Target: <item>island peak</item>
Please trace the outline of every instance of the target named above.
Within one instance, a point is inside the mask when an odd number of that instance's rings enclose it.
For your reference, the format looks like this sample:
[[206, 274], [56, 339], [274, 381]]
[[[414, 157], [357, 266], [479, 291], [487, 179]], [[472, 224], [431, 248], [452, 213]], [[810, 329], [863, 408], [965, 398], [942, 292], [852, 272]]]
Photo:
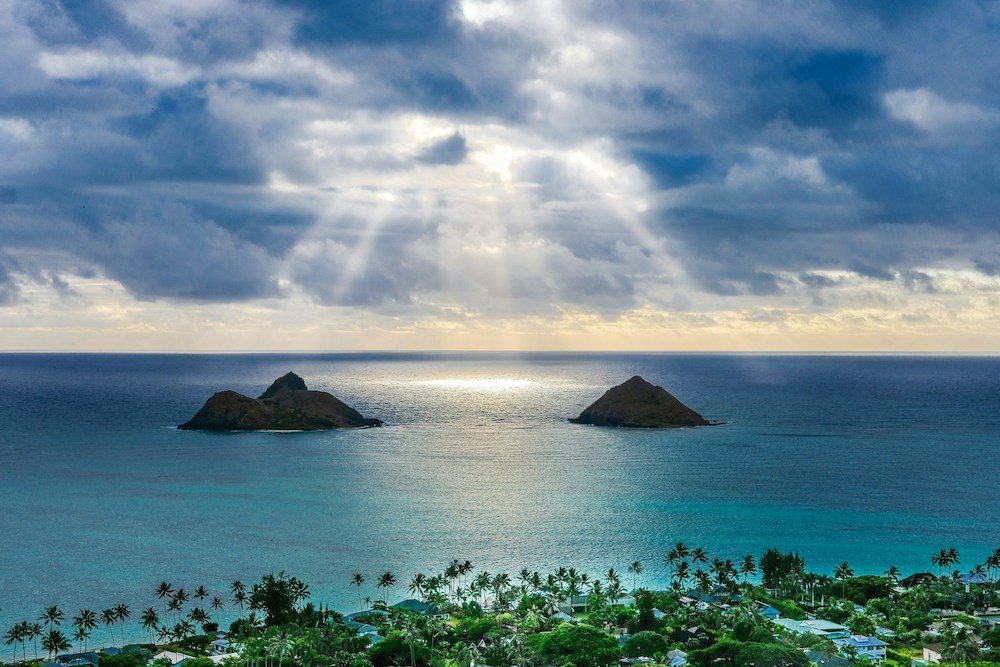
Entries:
[[578, 417], [568, 420], [574, 423], [607, 426], [650, 428], [665, 428], [710, 425], [709, 421], [705, 420], [700, 414], [688, 407], [662, 387], [654, 385], [638, 375], [634, 375], [627, 381], [610, 389], [600, 398], [583, 411]]
[[258, 398], [263, 399], [269, 399], [281, 390], [304, 391], [308, 390], [305, 381], [295, 373], [290, 371], [273, 382], [263, 394]]

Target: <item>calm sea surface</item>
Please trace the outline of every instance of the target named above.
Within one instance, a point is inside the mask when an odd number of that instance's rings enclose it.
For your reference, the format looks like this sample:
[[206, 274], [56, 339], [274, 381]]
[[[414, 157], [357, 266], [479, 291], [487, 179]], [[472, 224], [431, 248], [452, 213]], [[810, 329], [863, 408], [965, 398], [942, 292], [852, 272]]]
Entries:
[[[960, 549], [963, 566], [975, 564], [1000, 544], [1000, 359], [685, 355], [420, 355], [0, 355], [0, 626], [39, 615], [43, 605], [58, 603], [73, 613], [82, 606], [100, 609], [121, 601], [141, 608], [156, 602], [151, 590], [161, 580], [221, 593], [233, 578], [250, 580], [281, 568], [310, 582], [315, 597], [347, 612], [358, 604], [349, 576], [358, 569], [370, 580], [389, 569], [404, 583], [417, 571], [432, 572], [457, 557], [489, 570], [573, 566], [594, 573], [642, 560], [647, 586], [665, 580], [661, 557], [668, 544], [680, 539], [732, 559], [773, 546], [798, 550], [812, 569], [827, 571], [846, 558], [858, 572], [881, 572], [891, 563], [906, 571], [928, 568], [930, 552], [949, 545]], [[177, 431], [213, 391], [227, 387], [255, 396], [289, 369], [388, 425], [384, 428], [343, 432], [211, 434]], [[662, 385], [708, 418], [728, 422], [714, 428], [659, 431], [596, 428], [566, 423], [603, 392], [635, 374]]]

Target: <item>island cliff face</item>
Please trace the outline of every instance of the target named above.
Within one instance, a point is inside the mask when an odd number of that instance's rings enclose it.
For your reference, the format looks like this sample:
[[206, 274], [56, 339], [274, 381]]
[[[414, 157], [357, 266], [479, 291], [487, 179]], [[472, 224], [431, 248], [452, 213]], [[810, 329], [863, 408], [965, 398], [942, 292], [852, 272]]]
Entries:
[[568, 420], [574, 423], [608, 426], [647, 428], [665, 428], [709, 425], [710, 423], [699, 414], [686, 406], [663, 388], [652, 384], [638, 376], [634, 376], [626, 382], [610, 389], [599, 399], [583, 411], [578, 418]]
[[367, 418], [329, 393], [308, 390], [302, 378], [291, 372], [278, 379], [258, 398], [254, 399], [232, 391], [224, 391], [214, 394], [191, 419], [177, 428], [184, 430], [231, 431], [276, 430], [316, 430], [378, 426], [382, 424], [380, 420]]

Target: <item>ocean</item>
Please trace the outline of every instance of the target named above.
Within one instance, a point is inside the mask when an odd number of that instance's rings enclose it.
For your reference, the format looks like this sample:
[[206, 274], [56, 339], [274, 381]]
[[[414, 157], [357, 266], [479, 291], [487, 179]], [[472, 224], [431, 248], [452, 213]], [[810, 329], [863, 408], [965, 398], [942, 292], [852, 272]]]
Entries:
[[[374, 597], [377, 574], [391, 570], [401, 582], [389, 599], [401, 599], [414, 572], [435, 573], [456, 557], [491, 572], [571, 566], [594, 574], [642, 560], [644, 586], [664, 585], [668, 575], [661, 556], [678, 539], [732, 560], [773, 546], [801, 553], [810, 569], [828, 573], [844, 559], [859, 573], [882, 573], [891, 563], [908, 572], [930, 569], [930, 553], [947, 546], [959, 549], [962, 567], [973, 566], [1000, 543], [1000, 358], [667, 354], [496, 354], [158, 355], [6, 354], [0, 362], [0, 629], [58, 603], [68, 614], [124, 602], [136, 609], [160, 605], [152, 591], [159, 581], [224, 594], [233, 578], [251, 582], [268, 572], [284, 570], [310, 583], [313, 599], [347, 612], [359, 606], [350, 574], [363, 571], [368, 581], [362, 592]], [[255, 396], [290, 369], [368, 415], [386, 421], [383, 428], [334, 432], [213, 434], [175, 430], [216, 390], [233, 389]], [[567, 423], [606, 389], [636, 374], [664, 387], [720, 426], [671, 430], [608, 429]]]

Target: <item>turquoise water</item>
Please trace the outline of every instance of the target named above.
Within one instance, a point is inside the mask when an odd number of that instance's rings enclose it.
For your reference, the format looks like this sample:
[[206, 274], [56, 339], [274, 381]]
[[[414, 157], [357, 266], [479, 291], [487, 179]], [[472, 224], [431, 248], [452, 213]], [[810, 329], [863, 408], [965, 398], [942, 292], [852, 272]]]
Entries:
[[[665, 580], [661, 557], [667, 545], [680, 539], [730, 559], [776, 546], [800, 551], [811, 569], [828, 572], [846, 558], [857, 572], [881, 572], [891, 563], [907, 571], [929, 568], [929, 554], [946, 545], [960, 549], [963, 565], [973, 565], [1000, 544], [1000, 359], [804, 356], [493, 354], [489, 355], [215, 355], [0, 355], [0, 626], [39, 615], [43, 605], [101, 608], [123, 600], [138, 608], [157, 603], [151, 591], [160, 580], [222, 592], [233, 578], [249, 580], [282, 568], [310, 582], [315, 597], [348, 612], [358, 604], [349, 574], [394, 571], [402, 582], [459, 558], [491, 571], [574, 566], [594, 573], [644, 560], [648, 586]], [[231, 388], [255, 395], [288, 369], [389, 425], [380, 429], [316, 433], [207, 434], [174, 430], [216, 389]], [[566, 423], [607, 388], [638, 372], [723, 426], [667, 431], [604, 429]]]

